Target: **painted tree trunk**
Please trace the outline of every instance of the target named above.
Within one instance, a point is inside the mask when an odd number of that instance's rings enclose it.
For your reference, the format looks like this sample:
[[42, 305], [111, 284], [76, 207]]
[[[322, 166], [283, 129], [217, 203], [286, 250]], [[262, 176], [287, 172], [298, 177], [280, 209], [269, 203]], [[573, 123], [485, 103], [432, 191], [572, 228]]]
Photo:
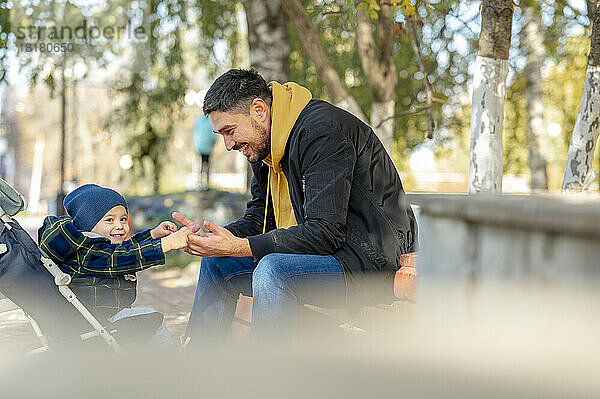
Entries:
[[600, 9], [596, 6], [593, 10], [591, 43], [585, 82], [579, 109], [570, 143], [562, 188], [563, 191], [580, 192], [588, 189], [597, 173], [592, 167], [592, 160], [599, 133], [600, 111]]
[[477, 56], [475, 67], [471, 117], [470, 165], [469, 170], [469, 193], [484, 192], [500, 193], [502, 189], [502, 136], [503, 114], [505, 95], [506, 79], [508, 72], [508, 60]]
[[544, 45], [540, 27], [540, 20], [535, 14], [533, 6], [527, 6], [524, 12], [526, 23], [524, 30], [524, 40], [523, 44], [527, 52], [527, 62], [525, 70], [526, 80], [525, 97], [526, 95], [528, 125], [527, 126], [529, 165], [531, 173], [530, 184], [531, 190], [535, 192], [547, 191], [548, 187], [546, 161], [543, 150], [543, 139], [545, 128], [543, 116], [543, 95], [541, 69], [544, 56]]
[[288, 70], [289, 46], [287, 40], [287, 36], [285, 20], [280, 0], [245, 0], [243, 2], [246, 12], [246, 18], [248, 26], [248, 35], [250, 59], [251, 66], [255, 69], [264, 77], [267, 82], [274, 80], [285, 83], [288, 79]]
[[600, 86], [600, 66], [588, 65], [584, 87], [579, 109], [570, 143], [563, 183], [562, 187], [563, 191], [580, 192], [588, 189], [597, 173], [592, 167], [592, 161], [595, 148], [599, 133], [598, 126], [600, 122], [600, 98], [599, 94]]
[[469, 181], [469, 193], [484, 192], [502, 193], [502, 130], [506, 80], [508, 69], [508, 57], [510, 44], [513, 9], [512, 0], [482, 0], [482, 26], [479, 41], [479, 50], [477, 55], [473, 80], [473, 91], [471, 117], [471, 131]]
[[373, 101], [371, 107], [371, 125], [384, 145], [385, 149], [391, 157], [393, 153], [392, 150], [394, 127], [395, 100], [389, 100], [391, 101], [383, 102]]

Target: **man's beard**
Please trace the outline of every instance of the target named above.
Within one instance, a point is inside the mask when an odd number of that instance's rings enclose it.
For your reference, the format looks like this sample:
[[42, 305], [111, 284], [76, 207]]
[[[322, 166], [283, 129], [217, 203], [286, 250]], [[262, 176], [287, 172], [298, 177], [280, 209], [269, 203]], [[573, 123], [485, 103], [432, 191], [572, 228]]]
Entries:
[[253, 148], [254, 154], [247, 158], [250, 163], [257, 163], [261, 161], [270, 155], [271, 149], [270, 136], [264, 127], [261, 126], [252, 119], [252, 124], [255, 131], [259, 133], [263, 140], [257, 148]]

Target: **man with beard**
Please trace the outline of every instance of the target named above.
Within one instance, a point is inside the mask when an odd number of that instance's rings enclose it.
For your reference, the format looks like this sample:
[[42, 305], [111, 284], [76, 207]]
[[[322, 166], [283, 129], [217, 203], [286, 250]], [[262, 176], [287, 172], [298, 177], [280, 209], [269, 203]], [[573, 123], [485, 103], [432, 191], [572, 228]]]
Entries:
[[182, 215], [174, 212], [174, 218], [198, 233], [189, 237], [186, 252], [203, 257], [192, 311], [186, 334], [194, 341], [199, 337], [225, 338], [231, 324], [239, 294], [253, 295], [252, 336], [290, 340], [294, 331], [297, 305], [305, 303], [330, 306], [347, 306], [350, 310], [369, 303], [391, 302], [393, 295], [393, 277], [400, 264], [400, 255], [416, 250], [416, 221], [403, 190], [400, 178], [390, 157], [371, 128], [349, 113], [324, 101], [313, 100], [309, 90], [295, 83], [268, 83], [254, 70], [232, 69], [218, 78], [205, 95], [203, 111], [211, 120], [215, 133], [222, 135], [227, 150], [240, 150], [252, 165], [252, 197], [242, 218], [224, 227], [204, 220], [205, 231]]

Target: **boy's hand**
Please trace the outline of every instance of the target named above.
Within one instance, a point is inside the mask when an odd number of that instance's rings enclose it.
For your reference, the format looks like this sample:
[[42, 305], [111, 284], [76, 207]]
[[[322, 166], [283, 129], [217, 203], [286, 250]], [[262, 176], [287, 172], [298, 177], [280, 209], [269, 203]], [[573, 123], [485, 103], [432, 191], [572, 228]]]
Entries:
[[186, 227], [182, 227], [181, 229], [173, 233], [168, 235], [161, 238], [161, 244], [164, 254], [172, 250], [179, 249], [187, 247], [188, 234], [189, 236], [193, 233]]
[[163, 221], [156, 227], [150, 231], [151, 237], [154, 238], [161, 238], [169, 235], [172, 233], [177, 231], [177, 226], [173, 223], [169, 221]]

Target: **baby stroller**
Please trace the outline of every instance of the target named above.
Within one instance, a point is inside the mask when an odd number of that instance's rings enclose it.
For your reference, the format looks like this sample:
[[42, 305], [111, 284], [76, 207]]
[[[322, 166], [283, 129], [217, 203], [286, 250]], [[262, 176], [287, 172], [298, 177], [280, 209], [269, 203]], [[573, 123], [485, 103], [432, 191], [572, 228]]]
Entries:
[[[114, 335], [122, 326], [124, 331], [129, 326], [143, 324], [138, 320], [147, 316], [153, 319], [160, 315], [159, 325], [163, 318], [160, 313], [130, 317], [103, 326], [93, 314], [86, 308], [69, 287], [71, 276], [65, 273], [51, 260], [43, 252], [29, 235], [13, 217], [27, 207], [24, 197], [4, 180], [0, 179], [0, 298], [4, 295], [25, 312], [43, 347], [32, 350], [30, 354], [43, 352], [54, 346], [77, 344], [98, 336], [115, 352], [121, 352], [121, 348]], [[151, 324], [156, 324], [157, 320], [153, 320]]]

